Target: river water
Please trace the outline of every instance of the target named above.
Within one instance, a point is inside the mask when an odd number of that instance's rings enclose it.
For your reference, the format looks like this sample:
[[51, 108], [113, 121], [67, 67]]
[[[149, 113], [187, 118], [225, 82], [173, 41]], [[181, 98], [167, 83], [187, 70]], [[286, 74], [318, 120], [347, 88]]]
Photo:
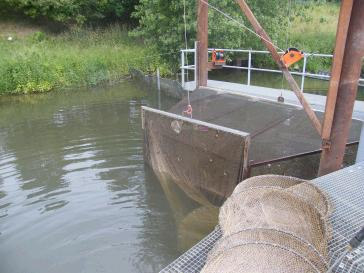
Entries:
[[[25, 96], [0, 97], [0, 273], [87, 272], [157, 272], [213, 229], [217, 220], [217, 210], [200, 206], [189, 198], [175, 185], [159, 181], [143, 160], [143, 136], [141, 126], [140, 106], [145, 105], [158, 107], [158, 94], [129, 81], [113, 87], [101, 87], [89, 90], [72, 90], [39, 95]], [[225, 75], [223, 80], [244, 81], [244, 75], [240, 73]], [[168, 109], [177, 101], [161, 97], [161, 109]], [[252, 78], [260, 85], [265, 85], [266, 76]], [[281, 85], [281, 78], [276, 78], [269, 83]], [[218, 74], [210, 76], [217, 78], [223, 77]]]
[[[156, 272], [170, 262], [204, 235], [212, 228], [193, 224], [194, 217], [184, 222], [182, 218], [191, 212], [199, 218], [200, 208], [176, 189], [172, 194], [165, 194], [159, 182], [143, 160], [143, 141], [140, 112], [141, 105], [157, 106], [157, 95], [130, 82], [126, 82], [118, 86], [88, 90], [73, 90], [40, 95], [8, 97], [0, 97], [0, 273], [86, 272]], [[176, 102], [162, 98], [162, 108], [168, 108]], [[169, 206], [177, 195], [180, 207]]]

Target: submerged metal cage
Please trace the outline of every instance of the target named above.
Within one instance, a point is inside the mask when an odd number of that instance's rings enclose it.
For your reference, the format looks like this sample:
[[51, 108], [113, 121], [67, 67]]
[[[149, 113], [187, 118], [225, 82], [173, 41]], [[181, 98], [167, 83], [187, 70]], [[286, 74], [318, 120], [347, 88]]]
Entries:
[[[161, 182], [176, 184], [191, 198], [202, 206], [221, 205], [239, 182], [248, 177], [268, 173], [311, 179], [316, 177], [320, 155], [321, 139], [309, 122], [303, 110], [299, 107], [262, 99], [235, 95], [215, 90], [200, 89], [178, 103], [167, 112], [146, 107], [142, 108], [142, 121], [144, 132], [144, 153], [146, 161], [153, 169]], [[349, 239], [364, 225], [364, 200], [360, 199], [364, 192], [364, 186], [360, 182], [360, 175], [364, 175], [364, 163], [315, 180], [316, 185], [328, 194], [334, 206], [334, 212], [330, 219], [334, 230], [332, 239], [329, 243], [331, 263], [337, 260]], [[212, 233], [161, 272], [199, 272], [204, 265], [208, 253], [222, 234], [218, 226]], [[352, 258], [346, 257], [334, 272], [364, 272], [363, 264], [364, 258], [363, 249], [359, 247], [359, 252], [353, 254]], [[355, 159], [356, 147], [362, 125], [361, 121], [353, 120], [345, 160], [346, 165], [352, 164]], [[184, 111], [189, 103], [193, 109], [193, 118], [183, 116]], [[322, 118], [322, 113], [317, 112], [318, 116]]]
[[[329, 220], [332, 226], [332, 237], [329, 243], [329, 248], [330, 264], [334, 264], [344, 252], [348, 243], [364, 225], [364, 162], [352, 166], [311, 181], [327, 194], [333, 206], [333, 212]], [[214, 231], [212, 232], [197, 244], [174, 261], [162, 270], [163, 273], [194, 273], [200, 272], [204, 265], [209, 252], [222, 234], [220, 228], [216, 227]], [[355, 250], [347, 254], [335, 267], [332, 272], [335, 273], [360, 273], [364, 272], [364, 244]]]
[[[294, 106], [256, 98], [240, 96], [208, 89], [200, 89], [178, 103], [167, 112], [146, 107], [142, 107], [144, 132], [144, 144], [146, 161], [153, 169], [160, 180], [172, 180], [177, 184], [195, 200], [201, 204], [209, 203], [216, 206], [221, 205], [240, 181], [250, 176], [269, 173], [297, 177], [305, 179], [312, 179], [316, 177], [320, 159], [321, 138], [314, 129], [301, 108]], [[361, 122], [353, 119], [349, 142], [354, 143], [360, 138]], [[347, 148], [347, 152], [345, 156], [345, 165], [350, 165], [355, 161], [356, 145]], [[183, 117], [187, 105], [191, 105], [193, 109], [192, 118]], [[322, 113], [318, 111], [317, 116], [322, 117]]]
[[205, 204], [208, 202], [214, 204], [221, 204], [223, 200], [222, 196], [229, 196], [237, 183], [246, 177], [247, 169], [247, 154], [250, 138], [248, 133], [233, 129], [162, 111], [147, 107], [142, 107], [142, 122], [144, 130], [144, 154], [146, 162], [152, 167], [160, 180], [170, 179], [183, 188], [184, 191], [193, 199], [200, 203]]

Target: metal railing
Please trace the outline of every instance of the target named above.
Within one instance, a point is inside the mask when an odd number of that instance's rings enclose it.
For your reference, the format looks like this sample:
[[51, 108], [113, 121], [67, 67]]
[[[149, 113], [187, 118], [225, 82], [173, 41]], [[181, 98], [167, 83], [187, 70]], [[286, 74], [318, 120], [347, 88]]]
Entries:
[[[267, 51], [256, 50], [234, 49], [224, 49], [216, 48], [216, 50], [224, 50], [224, 52], [247, 53], [248, 55], [248, 66], [239, 66], [225, 65], [222, 67], [232, 69], [247, 70], [248, 73], [247, 78], [247, 85], [250, 86], [251, 84], [251, 71], [257, 71], [275, 73], [282, 73], [281, 70], [272, 69], [258, 68], [252, 66], [252, 54], [271, 54]], [[186, 70], [194, 70], [194, 79], [197, 80], [197, 71], [196, 67], [197, 59], [196, 49], [197, 47], [197, 43], [195, 43], [195, 49], [182, 49], [181, 52], [181, 85], [185, 88], [186, 81], [185, 74]], [[301, 91], [304, 92], [305, 79], [306, 77], [315, 78], [320, 80], [325, 79], [330, 80], [330, 75], [323, 74], [319, 74], [311, 73], [306, 71], [307, 65], [310, 57], [333, 58], [333, 54], [328, 54], [304, 53], [302, 72], [295, 71], [291, 71], [291, 74], [294, 75], [301, 76]], [[185, 62], [188, 53], [194, 53], [194, 64], [189, 64]], [[360, 77], [359, 82], [360, 85], [364, 85], [364, 79]], [[209, 54], [215, 49], [210, 49], [208, 49]], [[278, 53], [283, 55], [283, 52]], [[196, 85], [197, 88], [197, 82]]]

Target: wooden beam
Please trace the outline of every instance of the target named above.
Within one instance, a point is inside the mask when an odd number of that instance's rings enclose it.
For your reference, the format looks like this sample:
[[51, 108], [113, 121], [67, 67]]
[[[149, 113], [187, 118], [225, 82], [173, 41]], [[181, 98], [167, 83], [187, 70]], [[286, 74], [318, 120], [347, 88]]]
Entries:
[[364, 0], [354, 0], [347, 37], [342, 65], [341, 73], [334, 112], [330, 138], [331, 142], [330, 149], [323, 149], [320, 162], [319, 175], [324, 175], [340, 169], [342, 165], [345, 153], [346, 146], [351, 127], [353, 110], [357, 94], [359, 80], [362, 67], [362, 62], [364, 55]]
[[323, 145], [322, 149], [328, 149], [330, 145], [331, 132], [337, 96], [342, 68], [347, 37], [349, 26], [354, 0], [342, 0], [341, 6], [337, 29], [336, 39], [336, 43], [331, 73], [331, 77], [328, 90], [326, 103], [325, 110], [322, 133]]
[[197, 53], [198, 59], [197, 68], [198, 66], [197, 80], [198, 86], [207, 86], [208, 70], [208, 5], [206, 4], [208, 0], [204, 0], [206, 3], [202, 2], [204, 1], [197, 0], [198, 9], [197, 16], [197, 36], [198, 44]]
[[284, 76], [291, 87], [292, 90], [295, 94], [303, 107], [303, 108], [310, 120], [317, 132], [321, 136], [322, 127], [320, 122], [315, 113], [305, 98], [298, 85], [286, 66], [281, 62], [281, 57], [276, 50], [272, 43], [270, 38], [261, 26], [249, 7], [244, 0], [236, 0], [236, 1], [250, 22], [254, 29], [257, 34], [262, 37], [262, 41], [271, 54], [274, 60], [282, 71]]

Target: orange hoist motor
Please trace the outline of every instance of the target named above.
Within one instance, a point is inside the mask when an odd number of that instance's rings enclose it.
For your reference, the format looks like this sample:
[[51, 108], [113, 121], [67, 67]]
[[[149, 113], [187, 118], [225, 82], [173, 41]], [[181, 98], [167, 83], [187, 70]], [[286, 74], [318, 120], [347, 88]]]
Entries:
[[299, 61], [304, 57], [304, 53], [301, 51], [295, 48], [289, 48], [284, 54], [281, 58], [282, 62], [284, 63], [286, 67], [290, 67], [293, 64]]
[[225, 65], [225, 60], [224, 51], [222, 50], [213, 50], [212, 53], [212, 63], [215, 65]]

